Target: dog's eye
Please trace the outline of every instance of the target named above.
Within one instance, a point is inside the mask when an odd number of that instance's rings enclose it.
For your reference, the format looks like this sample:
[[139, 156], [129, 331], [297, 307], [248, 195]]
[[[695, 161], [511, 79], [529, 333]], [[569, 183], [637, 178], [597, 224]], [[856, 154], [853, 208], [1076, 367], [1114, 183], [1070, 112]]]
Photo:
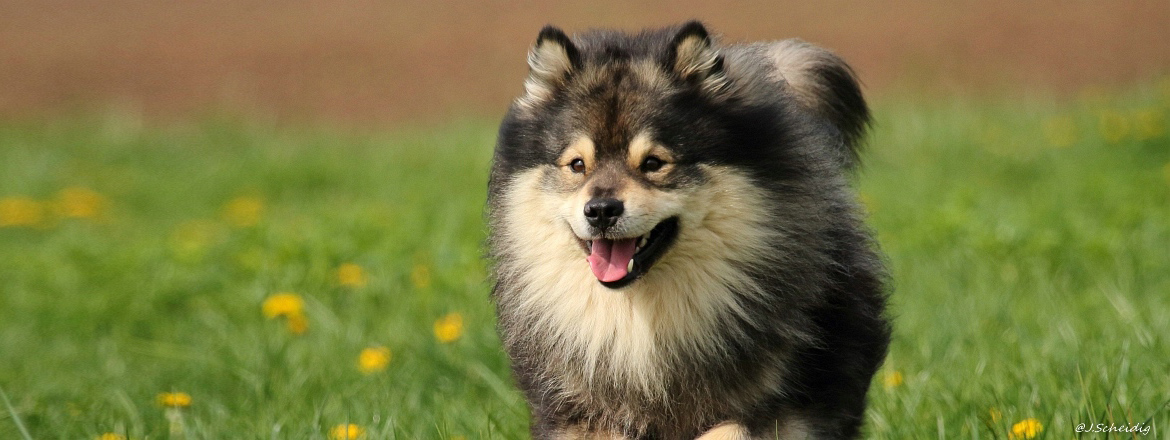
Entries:
[[569, 167], [572, 172], [580, 174], [585, 172], [586, 168], [584, 161], [579, 158], [570, 162]]
[[664, 161], [654, 156], [648, 156], [643, 162], [640, 167], [643, 172], [652, 172], [657, 171], [665, 165]]

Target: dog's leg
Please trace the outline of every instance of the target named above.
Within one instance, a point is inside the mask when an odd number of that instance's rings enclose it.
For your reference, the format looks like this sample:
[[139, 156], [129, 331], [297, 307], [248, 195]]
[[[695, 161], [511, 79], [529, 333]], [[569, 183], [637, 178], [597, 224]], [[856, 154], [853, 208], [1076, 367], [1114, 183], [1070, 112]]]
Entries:
[[737, 423], [723, 423], [709, 430], [695, 440], [750, 440], [750, 435], [748, 429]]

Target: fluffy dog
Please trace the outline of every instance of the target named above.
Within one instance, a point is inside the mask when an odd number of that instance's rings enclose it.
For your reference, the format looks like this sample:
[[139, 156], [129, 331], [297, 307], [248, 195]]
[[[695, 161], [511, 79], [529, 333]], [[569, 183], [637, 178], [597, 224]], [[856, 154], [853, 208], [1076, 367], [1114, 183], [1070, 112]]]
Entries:
[[500, 128], [489, 184], [488, 215], [499, 330], [519, 385], [531, 406], [533, 437], [631, 439], [754, 438], [848, 439], [859, 435], [870, 381], [886, 354], [891, 329], [885, 317], [884, 268], [847, 181], [870, 115], [852, 70], [834, 54], [797, 40], [739, 45], [719, 45], [698, 21], [632, 35], [599, 29], [570, 37], [554, 27], [543, 28], [528, 56], [530, 71], [523, 94], [513, 103]]

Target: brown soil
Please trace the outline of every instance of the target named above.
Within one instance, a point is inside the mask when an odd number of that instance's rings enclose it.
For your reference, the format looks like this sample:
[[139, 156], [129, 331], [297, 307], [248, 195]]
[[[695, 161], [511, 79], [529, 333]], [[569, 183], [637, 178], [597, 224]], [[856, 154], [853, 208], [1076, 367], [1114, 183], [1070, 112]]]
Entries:
[[1061, 93], [1085, 87], [1123, 85], [1170, 73], [1170, 1], [951, 1], [897, 0], [885, 2], [777, 2], [758, 0], [711, 2], [693, 0], [631, 4], [614, 1], [565, 3], [541, 2], [491, 2], [391, 4], [385, 1], [262, 0], [145, 1], [139, 0], [40, 0], [36, 1], [0, 1], [0, 116], [49, 115], [114, 104], [150, 115], [181, 116], [217, 108], [302, 119], [323, 119], [379, 124], [471, 114], [499, 115], [520, 87], [525, 70], [525, 52], [541, 26], [552, 22], [571, 32], [595, 25], [631, 29], [699, 18], [730, 40], [743, 41], [800, 37], [836, 50], [854, 64], [873, 95], [903, 89], [947, 93], [1009, 93], [1040, 90]]

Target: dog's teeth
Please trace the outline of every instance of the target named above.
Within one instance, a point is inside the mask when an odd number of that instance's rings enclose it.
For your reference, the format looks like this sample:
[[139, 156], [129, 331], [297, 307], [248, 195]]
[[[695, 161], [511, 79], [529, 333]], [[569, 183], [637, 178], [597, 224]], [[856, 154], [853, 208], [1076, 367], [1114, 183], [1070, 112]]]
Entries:
[[640, 239], [638, 246], [640, 248], [645, 247], [648, 241], [648, 240], [647, 236], [642, 236]]
[[627, 266], [627, 270], [628, 272], [632, 272], [634, 267], [634, 262], [632, 259], [628, 262]]
[[590, 252], [592, 252], [593, 242], [592, 240], [589, 240], [585, 243], [587, 243], [587, 248], [588, 248]]

